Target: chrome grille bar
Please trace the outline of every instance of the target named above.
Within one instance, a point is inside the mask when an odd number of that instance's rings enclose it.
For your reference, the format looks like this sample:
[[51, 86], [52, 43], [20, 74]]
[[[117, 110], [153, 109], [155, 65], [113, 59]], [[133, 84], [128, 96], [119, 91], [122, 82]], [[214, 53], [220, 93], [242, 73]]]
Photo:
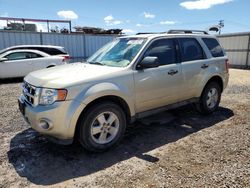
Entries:
[[26, 82], [25, 81], [22, 85], [22, 91], [25, 98], [25, 101], [29, 104], [33, 106], [34, 106], [38, 105], [39, 101], [40, 88], [35, 88], [37, 87], [33, 86]]

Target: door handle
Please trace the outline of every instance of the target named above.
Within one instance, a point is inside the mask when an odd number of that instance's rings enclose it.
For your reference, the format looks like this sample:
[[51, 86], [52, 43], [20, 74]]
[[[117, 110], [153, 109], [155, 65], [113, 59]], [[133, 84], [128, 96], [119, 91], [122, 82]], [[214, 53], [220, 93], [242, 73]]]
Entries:
[[179, 72], [177, 71], [179, 70], [174, 70], [172, 69], [167, 73], [172, 76], [173, 75]]
[[209, 67], [209, 65], [205, 64], [204, 64], [200, 67], [203, 69], [205, 69]]

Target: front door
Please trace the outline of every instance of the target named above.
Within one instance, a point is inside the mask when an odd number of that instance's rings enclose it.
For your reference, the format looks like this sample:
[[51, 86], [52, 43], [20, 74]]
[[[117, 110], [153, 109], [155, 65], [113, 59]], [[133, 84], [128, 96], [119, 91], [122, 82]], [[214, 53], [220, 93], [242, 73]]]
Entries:
[[7, 60], [3, 62], [1, 62], [1, 77], [5, 78], [12, 77], [22, 77], [26, 75], [30, 72], [32, 71], [32, 60], [28, 59], [26, 59], [26, 52], [12, 52], [14, 53], [10, 53], [3, 58], [7, 58]]
[[145, 69], [141, 70], [136, 70], [134, 73], [135, 85], [135, 89], [136, 97], [135, 95], [136, 111], [137, 113], [164, 106], [168, 104], [174, 103], [178, 101], [178, 97], [180, 89], [182, 86], [182, 74], [181, 65], [182, 64], [178, 63], [176, 51], [176, 43], [174, 39], [157, 39], [150, 44], [143, 57], [149, 56], [158, 58], [160, 65], [159, 67]]

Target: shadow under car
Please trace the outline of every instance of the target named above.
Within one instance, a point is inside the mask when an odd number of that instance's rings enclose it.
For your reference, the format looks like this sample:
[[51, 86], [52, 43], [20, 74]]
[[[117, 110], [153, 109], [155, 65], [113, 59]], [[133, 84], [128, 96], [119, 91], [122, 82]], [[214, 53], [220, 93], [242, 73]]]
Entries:
[[[75, 178], [85, 176], [109, 167], [115, 164], [133, 157], [137, 157], [146, 161], [154, 163], [158, 161], [158, 158], [147, 154], [146, 153], [161, 146], [174, 142], [184, 137], [200, 130], [214, 125], [233, 116], [234, 114], [232, 110], [222, 107], [212, 114], [207, 116], [203, 116], [193, 110], [191, 104], [177, 109], [168, 111], [156, 115], [160, 118], [151, 118], [151, 122], [146, 119], [135, 123], [129, 126], [123, 139], [119, 145], [104, 153], [90, 153], [82, 149], [80, 145], [75, 144], [68, 146], [61, 146], [48, 142], [47, 139], [31, 129], [28, 129], [16, 135], [12, 138], [8, 155], [9, 162], [13, 165], [16, 171], [20, 176], [25, 177], [31, 182], [38, 185], [51, 185]], [[157, 120], [167, 116], [171, 117], [170, 120], [163, 123]]]

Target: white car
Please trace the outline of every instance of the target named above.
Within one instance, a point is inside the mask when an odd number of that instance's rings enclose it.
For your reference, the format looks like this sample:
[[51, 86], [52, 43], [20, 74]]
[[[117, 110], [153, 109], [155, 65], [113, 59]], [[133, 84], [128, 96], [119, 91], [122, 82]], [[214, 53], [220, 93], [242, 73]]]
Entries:
[[41, 51], [50, 55], [54, 55], [66, 57], [64, 58], [69, 59], [70, 57], [68, 53], [65, 49], [65, 48], [61, 46], [47, 45], [16, 45], [18, 46], [13, 46], [0, 50], [0, 55], [8, 51], [17, 50], [27, 49], [32, 50], [36, 50]]
[[13, 50], [5, 52], [1, 54], [0, 55], [0, 79], [7, 78], [19, 77], [23, 77], [27, 75], [29, 73], [36, 70], [47, 68], [59, 65], [66, 64], [65, 58], [60, 56], [52, 56], [45, 53], [37, 50], [32, 50], [24, 49], [22, 50]]
[[8, 51], [19, 50], [27, 49], [28, 50], [37, 50], [45, 53], [52, 56], [60, 56], [64, 57], [65, 61], [67, 61], [68, 64], [71, 58], [70, 56], [64, 47], [60, 46], [48, 45], [16, 45], [18, 46], [13, 46], [0, 50], [0, 55]]

